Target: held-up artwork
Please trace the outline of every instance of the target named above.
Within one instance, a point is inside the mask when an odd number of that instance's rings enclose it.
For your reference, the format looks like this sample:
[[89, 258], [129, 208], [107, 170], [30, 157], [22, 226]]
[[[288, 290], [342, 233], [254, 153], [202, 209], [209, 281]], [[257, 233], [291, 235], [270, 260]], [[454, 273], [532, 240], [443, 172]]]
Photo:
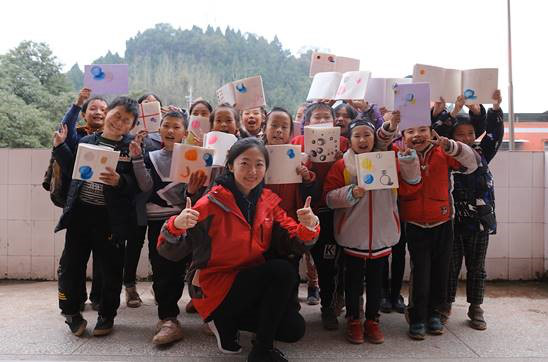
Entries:
[[159, 128], [160, 128], [161, 118], [162, 117], [160, 103], [156, 101], [152, 102], [143, 103], [139, 104], [139, 115], [133, 128], [130, 132], [133, 135], [137, 135], [140, 131], [144, 130], [150, 133], [158, 132]]
[[302, 183], [302, 177], [297, 173], [297, 169], [301, 164], [302, 157], [301, 152], [301, 147], [298, 145], [266, 145], [267, 151], [268, 149], [270, 164], [265, 176], [265, 184], [277, 184]]
[[174, 144], [170, 174], [170, 178], [173, 182], [188, 183], [191, 174], [197, 171], [202, 173], [207, 176], [206, 182], [203, 185], [208, 185], [212, 169], [215, 150], [207, 149], [202, 147], [184, 144]]
[[213, 161], [213, 166], [225, 166], [226, 160], [227, 155], [230, 148], [237, 140], [236, 136], [223, 132], [213, 131], [206, 134], [204, 141], [204, 147], [215, 150], [215, 153]]
[[109, 167], [115, 170], [120, 156], [120, 151], [115, 151], [108, 147], [89, 144], [81, 143], [78, 146], [76, 157], [73, 170], [72, 179], [81, 180], [91, 182], [104, 183], [99, 179], [100, 173], [108, 171], [105, 169]]
[[107, 95], [111, 94], [116, 95], [123, 95], [128, 94], [129, 89], [128, 66], [127, 64], [94, 64], [90, 65], [85, 65], [84, 70], [84, 87], [92, 89], [92, 94], [102, 94]]
[[398, 188], [399, 187], [395, 155], [395, 151], [386, 151], [382, 152], [369, 152], [356, 155], [356, 163], [358, 186], [362, 187], [367, 190], [374, 190]]
[[340, 135], [340, 127], [335, 127], [328, 125], [313, 125], [304, 127], [304, 150], [309, 156], [311, 161], [319, 163], [335, 161], [335, 156], [339, 149]]

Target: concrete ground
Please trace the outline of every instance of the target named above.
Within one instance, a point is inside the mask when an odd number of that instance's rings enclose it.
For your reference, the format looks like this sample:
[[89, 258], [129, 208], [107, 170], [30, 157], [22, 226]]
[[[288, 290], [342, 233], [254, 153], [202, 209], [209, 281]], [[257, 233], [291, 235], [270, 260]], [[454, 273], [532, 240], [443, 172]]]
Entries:
[[[307, 321], [307, 333], [303, 340], [293, 345], [279, 344], [290, 360], [309, 361], [349, 361], [379, 359], [387, 361], [420, 360], [453, 361], [480, 359], [485, 360], [548, 360], [548, 284], [535, 282], [505, 283], [489, 283], [484, 307], [489, 328], [485, 331], [475, 331], [468, 326], [466, 317], [467, 303], [461, 294], [454, 306], [451, 319], [443, 336], [429, 336], [422, 342], [412, 341], [406, 335], [407, 325], [402, 315], [394, 313], [381, 315], [382, 329], [385, 335], [385, 343], [381, 345], [351, 345], [344, 340], [344, 322], [339, 331], [328, 332], [321, 329], [319, 307], [303, 305], [302, 313]], [[214, 338], [204, 335], [200, 329], [201, 321], [197, 315], [189, 315], [184, 313], [180, 316], [185, 332], [184, 340], [166, 348], [156, 348], [151, 342], [157, 317], [150, 283], [144, 282], [137, 285], [145, 304], [141, 308], [131, 309], [121, 304], [114, 331], [110, 336], [99, 338], [89, 335], [96, 321], [96, 313], [88, 307], [83, 316], [88, 320], [88, 330], [83, 338], [77, 338], [70, 334], [59, 313], [56, 297], [56, 282], [0, 281], [0, 360], [64, 360], [99, 361], [244, 361], [250, 347], [249, 333], [242, 335], [243, 355], [227, 356], [218, 352]], [[183, 309], [188, 299], [186, 291], [180, 305]], [[306, 295], [304, 284], [301, 288], [301, 297]]]

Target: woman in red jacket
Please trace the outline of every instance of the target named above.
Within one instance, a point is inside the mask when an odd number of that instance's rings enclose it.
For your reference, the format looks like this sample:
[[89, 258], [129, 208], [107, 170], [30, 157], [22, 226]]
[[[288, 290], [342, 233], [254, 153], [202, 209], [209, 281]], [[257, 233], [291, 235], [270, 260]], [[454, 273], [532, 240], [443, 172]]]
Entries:
[[304, 335], [305, 323], [291, 299], [291, 294], [297, 282], [294, 269], [279, 251], [291, 248], [290, 243], [313, 244], [319, 234], [319, 221], [310, 208], [310, 197], [306, 200], [304, 208], [297, 210], [298, 225], [279, 205], [281, 199], [271, 191], [264, 188], [264, 176], [269, 163], [268, 154], [263, 144], [255, 138], [248, 138], [237, 141], [231, 148], [227, 157], [227, 173], [216, 180], [218, 184], [192, 207], [189, 198], [186, 207], [180, 214], [169, 219], [164, 226], [158, 241], [158, 252], [168, 259], [177, 260], [191, 253], [193, 258], [188, 275], [190, 293], [195, 307], [217, 337], [219, 349], [225, 353], [237, 353], [242, 350], [238, 342], [238, 330], [244, 330], [256, 333], [253, 347], [247, 361], [286, 360], [282, 353], [272, 347], [274, 339], [286, 342], [296, 342]]

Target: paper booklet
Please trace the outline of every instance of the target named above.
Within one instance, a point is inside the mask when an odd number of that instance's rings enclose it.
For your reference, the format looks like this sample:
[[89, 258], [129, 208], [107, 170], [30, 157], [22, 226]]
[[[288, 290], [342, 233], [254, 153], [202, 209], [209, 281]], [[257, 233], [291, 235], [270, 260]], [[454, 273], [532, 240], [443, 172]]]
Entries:
[[107, 172], [106, 168], [109, 167], [115, 170], [120, 156], [120, 151], [115, 151], [108, 147], [83, 143], [79, 143], [78, 146], [76, 157], [73, 170], [72, 179], [81, 180], [91, 182], [104, 183], [98, 178], [102, 172]]
[[302, 157], [301, 154], [301, 145], [266, 145], [269, 155], [269, 166], [265, 176], [265, 184], [279, 184], [302, 183], [302, 178], [296, 171], [301, 164]]
[[123, 95], [128, 94], [129, 88], [128, 64], [93, 64], [84, 66], [84, 77], [83, 84], [85, 88], [90, 88], [93, 94], [106, 94]]
[[314, 76], [307, 98], [308, 101], [321, 99], [342, 100], [363, 100], [365, 96], [368, 82], [371, 73], [367, 71], [354, 71], [352, 72], [341, 73], [335, 72], [328, 72], [318, 73]]
[[338, 72], [343, 73], [353, 71], [359, 71], [360, 65], [360, 60], [358, 59], [337, 56], [333, 54], [315, 52], [311, 54], [311, 59], [309, 71], [309, 76], [312, 77], [318, 73], [325, 72]]
[[382, 152], [369, 152], [355, 155], [357, 174], [358, 186], [362, 187], [367, 190], [393, 189], [399, 187], [395, 155], [395, 151], [386, 151]]
[[412, 83], [410, 84], [397, 84], [395, 87], [395, 110], [400, 111], [400, 122], [399, 129], [402, 130], [413, 127], [417, 127], [425, 125], [431, 126], [429, 83]]
[[430, 83], [430, 100], [437, 102], [441, 96], [448, 103], [454, 103], [458, 96], [464, 95], [466, 104], [492, 104], [492, 98], [493, 94], [498, 88], [498, 68], [473, 69], [465, 70], [450, 69], [420, 64], [415, 64], [413, 72], [413, 82], [425, 82]]
[[150, 133], [158, 132], [162, 118], [161, 111], [160, 103], [156, 101], [152, 102], [143, 103], [139, 104], [139, 115], [136, 122], [134, 127], [130, 132], [130, 134], [135, 135], [139, 133], [140, 131], [145, 130]]
[[365, 99], [370, 105], [374, 104], [380, 107], [385, 107], [392, 112], [394, 109], [394, 86], [397, 84], [407, 84], [412, 82], [412, 79], [408, 78], [370, 78], [367, 84], [367, 88], [365, 96]]
[[216, 93], [218, 98], [219, 104], [227, 103], [233, 106], [239, 110], [242, 110], [266, 106], [263, 84], [261, 76], [260, 75], [239, 80], [226, 84], [217, 90]]
[[175, 143], [173, 151], [170, 173], [170, 179], [176, 183], [188, 183], [191, 174], [197, 171], [201, 172], [208, 177], [207, 178], [203, 185], [208, 185], [214, 158], [215, 150], [205, 148], [186, 144]]
[[226, 160], [227, 155], [230, 148], [237, 140], [236, 136], [231, 134], [215, 131], [213, 131], [206, 134], [204, 141], [204, 147], [215, 150], [215, 153], [213, 161], [213, 166], [225, 166]]
[[340, 127], [334, 127], [330, 125], [313, 125], [304, 127], [304, 152], [309, 155], [311, 161], [319, 163], [335, 161], [335, 155], [340, 148]]

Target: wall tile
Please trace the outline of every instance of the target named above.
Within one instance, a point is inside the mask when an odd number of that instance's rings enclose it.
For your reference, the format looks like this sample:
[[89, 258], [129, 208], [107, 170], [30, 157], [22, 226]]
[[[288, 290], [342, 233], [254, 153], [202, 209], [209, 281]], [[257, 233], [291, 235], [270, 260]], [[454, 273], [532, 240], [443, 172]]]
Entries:
[[509, 258], [509, 280], [527, 280], [531, 279], [532, 275], [532, 260], [529, 258], [525, 259], [515, 259]]
[[[66, 230], [62, 230], [54, 234], [54, 255], [60, 257], [62, 254], [64, 248], [65, 240]], [[53, 224], [55, 227], [55, 222]]]
[[503, 151], [498, 152], [494, 159], [493, 159], [489, 165], [489, 167], [494, 176], [495, 188], [507, 188], [509, 183], [508, 178], [509, 170], [509, 162], [508, 164], [509, 156], [509, 152]]
[[[31, 174], [30, 181], [32, 185], [42, 185], [44, 175], [48, 167], [51, 154], [51, 149], [36, 149], [32, 151], [31, 164]], [[42, 191], [46, 192], [45, 190]]]
[[3, 279], [7, 279], [8, 275], [7, 276], [8, 263], [8, 259], [7, 255], [0, 255], [0, 280]]
[[529, 188], [509, 188], [509, 212], [510, 210], [509, 219], [510, 222], [531, 222], [532, 217], [531, 213], [532, 205], [532, 190], [529, 186]]
[[4, 185], [8, 184], [8, 174], [9, 154], [9, 149], [5, 148], [0, 148], [0, 185]]
[[486, 264], [487, 280], [507, 280], [509, 275], [508, 268], [508, 258], [486, 258]]
[[509, 152], [509, 187], [531, 187], [533, 178], [532, 165], [532, 153], [528, 152]]
[[545, 218], [545, 188], [533, 188], [531, 191], [531, 222], [536, 223], [543, 223]]
[[30, 181], [31, 175], [31, 149], [10, 149], [9, 153], [8, 166], [8, 183], [11, 185], [28, 185]]
[[532, 261], [532, 278], [537, 278], [543, 274], [545, 270], [544, 267], [544, 258], [533, 258]]
[[532, 154], [533, 160], [533, 184], [532, 182], [533, 187], [538, 187], [543, 188], [545, 187], [544, 183], [545, 163], [544, 156], [544, 152], [535, 152]]
[[0, 220], [0, 255], [7, 255], [8, 253], [8, 248], [7, 227], [7, 220]]
[[509, 206], [509, 188], [500, 188], [495, 185], [495, 206], [497, 221], [500, 222], [509, 222], [509, 217], [510, 213]]
[[490, 235], [489, 244], [487, 254], [487, 258], [503, 258], [508, 257], [509, 243], [509, 236], [508, 225], [510, 224], [499, 222], [497, 225], [497, 234], [494, 235]]
[[6, 220], [8, 217], [8, 185], [1, 185], [0, 183], [0, 220]]
[[31, 220], [46, 220], [51, 221], [53, 218], [53, 206], [51, 201], [49, 197], [49, 193], [40, 186], [36, 185], [31, 185]]
[[531, 258], [544, 258], [544, 239], [546, 234], [544, 233], [545, 225], [539, 223], [531, 224], [532, 228], [532, 249]]
[[8, 267], [7, 272], [8, 278], [13, 279], [26, 279], [30, 278], [31, 274], [31, 255], [25, 256], [8, 256]]
[[512, 223], [508, 225], [509, 231], [509, 258], [531, 258], [532, 248], [532, 239], [533, 235], [532, 226], [534, 224], [528, 223]]
[[53, 221], [33, 221], [32, 226], [31, 234], [32, 244], [32, 256], [54, 256], [54, 246]]
[[31, 197], [30, 190], [30, 185], [9, 185], [7, 199], [8, 197], [7, 214], [8, 212], [7, 218], [10, 220], [30, 220], [30, 201]]
[[31, 259], [31, 279], [37, 279], [52, 280], [54, 273], [54, 256], [33, 256]]
[[27, 221], [17, 220], [8, 220], [7, 223], [8, 251], [8, 256], [31, 256], [31, 222]]

